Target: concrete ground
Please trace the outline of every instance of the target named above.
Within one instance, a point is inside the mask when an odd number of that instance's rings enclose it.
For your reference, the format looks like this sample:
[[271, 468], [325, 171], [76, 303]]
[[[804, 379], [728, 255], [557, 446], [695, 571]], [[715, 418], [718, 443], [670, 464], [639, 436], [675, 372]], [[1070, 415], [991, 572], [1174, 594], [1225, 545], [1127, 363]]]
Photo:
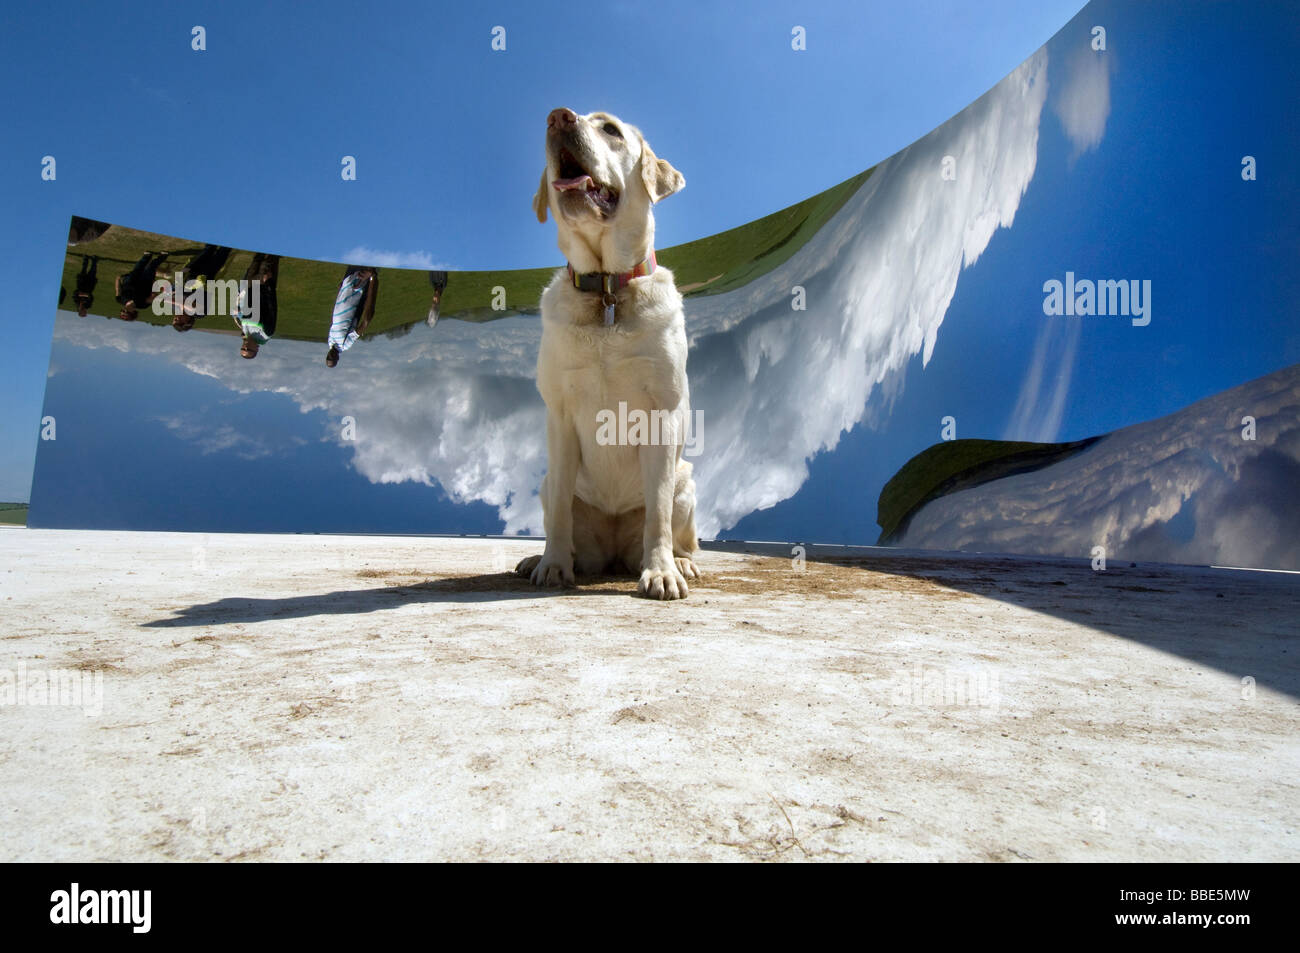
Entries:
[[[0, 860], [581, 860], [1292, 860], [1300, 845], [1300, 575], [1125, 564], [1094, 573], [1086, 561], [812, 548], [798, 561], [787, 547], [740, 546], [699, 556], [705, 578], [681, 604], [636, 599], [634, 580], [596, 580], [564, 594], [540, 592], [504, 573], [539, 543], [519, 540], [76, 532], [0, 529]], [[70, 676], [52, 698], [49, 676]]]

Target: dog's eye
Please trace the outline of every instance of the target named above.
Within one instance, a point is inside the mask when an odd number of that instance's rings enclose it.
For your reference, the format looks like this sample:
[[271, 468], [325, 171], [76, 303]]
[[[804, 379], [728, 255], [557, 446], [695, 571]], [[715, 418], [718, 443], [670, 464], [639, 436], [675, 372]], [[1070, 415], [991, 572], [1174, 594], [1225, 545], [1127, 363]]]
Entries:
[[617, 138], [622, 139], [623, 137], [621, 132], [617, 126], [611, 122], [606, 122], [602, 128], [602, 130], [607, 134]]

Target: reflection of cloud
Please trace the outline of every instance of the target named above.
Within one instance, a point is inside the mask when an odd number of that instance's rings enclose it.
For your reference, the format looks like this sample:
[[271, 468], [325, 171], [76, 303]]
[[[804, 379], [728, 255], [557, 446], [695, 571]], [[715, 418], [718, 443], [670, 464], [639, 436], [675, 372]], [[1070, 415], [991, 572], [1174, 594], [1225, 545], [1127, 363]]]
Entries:
[[[285, 447], [277, 441], [274, 445], [263, 435], [255, 431], [245, 431], [227, 423], [213, 425], [202, 420], [174, 416], [154, 418], [178, 437], [194, 444], [199, 449], [201, 456], [230, 451], [243, 459], [250, 460], [269, 456]], [[304, 442], [300, 439], [290, 439], [291, 444], [300, 445]]]
[[[1049, 319], [1040, 328], [1028, 369], [1003, 438], [1009, 440], [1052, 442], [1059, 436], [1081, 334], [1081, 321], [1077, 319]], [[1047, 374], [1049, 361], [1055, 369], [1055, 376]], [[1044, 384], [1050, 376], [1050, 383]]]
[[[541, 509], [536, 493], [544, 469], [546, 417], [533, 377], [541, 327], [535, 318], [507, 317], [483, 325], [449, 320], [399, 339], [365, 338], [347, 352], [336, 369], [324, 366], [324, 344], [274, 339], [250, 362], [239, 357], [239, 336], [195, 331], [180, 335], [168, 327], [92, 321], [61, 313], [53, 336], [81, 347], [105, 347], [161, 356], [240, 393], [273, 392], [288, 395], [303, 412], [322, 411], [329, 421], [324, 438], [351, 450], [354, 468], [374, 483], [416, 482], [440, 486], [455, 503], [483, 502], [497, 507], [507, 533], [542, 530]], [[254, 444], [239, 443], [240, 433], [221, 422], [164, 419], [168, 427], [209, 454], [225, 448], [260, 457]], [[355, 418], [356, 441], [342, 441], [340, 422], [345, 415]]]
[[[170, 110], [180, 111], [184, 108], [182, 103], [178, 101], [176, 97], [164, 89], [144, 84], [138, 75], [130, 75], [132, 88], [138, 92], [143, 92], [163, 103]], [[133, 100], [138, 100], [139, 96], [132, 96]]]
[[[693, 345], [690, 368], [693, 402], [704, 414], [703, 449], [696, 468], [701, 532], [709, 537], [749, 514], [794, 495], [808, 476], [807, 461], [819, 452], [835, 448], [843, 431], [877, 420], [900, 390], [903, 370], [918, 353], [927, 365], [962, 269], [979, 259], [996, 229], [1010, 225], [1036, 168], [1039, 119], [1046, 95], [1046, 51], [1040, 50], [997, 86], [949, 122], [880, 165], [834, 219], [784, 265], [734, 292], [687, 302], [687, 322]], [[790, 290], [796, 284], [807, 288], [807, 312], [790, 312]], [[941, 179], [943, 157], [953, 156], [957, 182]]]
[[379, 250], [364, 246], [356, 246], [344, 252], [343, 259], [347, 264], [368, 265], [378, 267], [407, 268], [430, 270], [440, 269], [445, 270], [450, 267], [444, 263], [436, 263], [430, 253], [423, 251], [408, 252]]
[[1065, 62], [1065, 79], [1054, 100], [1054, 110], [1073, 146], [1075, 157], [1100, 144], [1110, 111], [1110, 72], [1114, 55], [1108, 51], [1094, 51], [1086, 42], [1078, 41], [1081, 45]]
[[[906, 547], [1088, 556], [1094, 546], [1105, 546], [1110, 558], [1300, 569], [1300, 510], [1294, 490], [1300, 483], [1300, 364], [1199, 401], [1170, 416], [1115, 431], [1082, 453], [1042, 470], [1006, 478], [932, 501], [916, 513], [899, 544]], [[1248, 415], [1256, 418], [1256, 440], [1243, 440], [1241, 419]]]

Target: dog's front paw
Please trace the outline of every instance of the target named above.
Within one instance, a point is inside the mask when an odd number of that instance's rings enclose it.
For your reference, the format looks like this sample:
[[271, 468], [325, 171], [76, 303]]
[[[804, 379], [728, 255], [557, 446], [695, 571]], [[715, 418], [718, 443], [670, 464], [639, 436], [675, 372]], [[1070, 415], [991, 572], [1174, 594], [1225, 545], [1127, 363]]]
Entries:
[[526, 557], [519, 562], [514, 570], [515, 575], [526, 578], [530, 578], [534, 570], [543, 557], [539, 554]]
[[543, 555], [538, 561], [531, 574], [531, 581], [534, 585], [542, 587], [573, 587], [576, 583], [571, 559], [567, 563]]
[[666, 600], [685, 599], [690, 593], [684, 576], [675, 564], [670, 563], [667, 569], [648, 568], [642, 571], [638, 584], [638, 593], [648, 598]]
[[679, 573], [686, 579], [701, 579], [702, 575], [691, 557], [674, 557], [674, 562]]

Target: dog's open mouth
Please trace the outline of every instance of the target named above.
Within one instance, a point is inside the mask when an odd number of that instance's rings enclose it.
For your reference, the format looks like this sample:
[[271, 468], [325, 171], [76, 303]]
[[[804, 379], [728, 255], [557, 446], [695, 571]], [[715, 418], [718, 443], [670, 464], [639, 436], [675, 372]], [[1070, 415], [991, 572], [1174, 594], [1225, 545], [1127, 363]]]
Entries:
[[557, 177], [552, 183], [553, 188], [562, 192], [580, 191], [595, 205], [606, 213], [611, 212], [617, 207], [619, 197], [618, 193], [612, 189], [595, 181], [573, 154], [568, 149], [561, 147], [556, 156]]

